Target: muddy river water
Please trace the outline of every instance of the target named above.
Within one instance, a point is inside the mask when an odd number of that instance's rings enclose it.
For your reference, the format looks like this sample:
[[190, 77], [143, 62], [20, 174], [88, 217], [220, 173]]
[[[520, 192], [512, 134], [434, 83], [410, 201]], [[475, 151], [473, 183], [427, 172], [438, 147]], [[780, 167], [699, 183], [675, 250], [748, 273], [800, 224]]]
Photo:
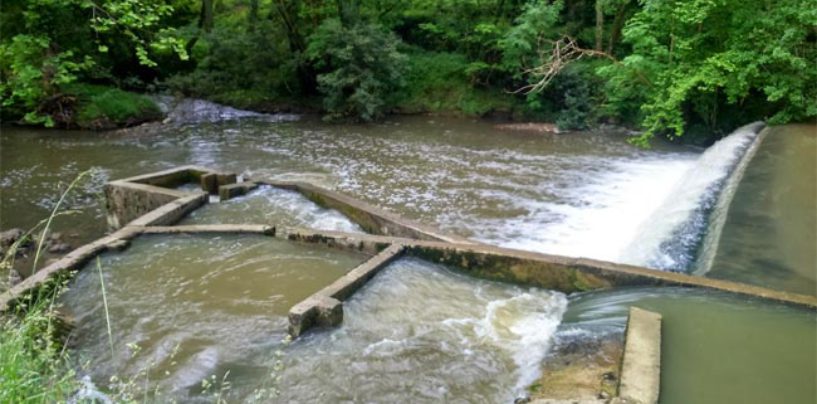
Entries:
[[[663, 313], [662, 403], [812, 403], [817, 401], [817, 317], [813, 312], [716, 293], [673, 288], [635, 288], [570, 295], [476, 280], [416, 259], [395, 261], [347, 303], [344, 323], [339, 329], [311, 334], [290, 344], [283, 343], [287, 307], [331, 282], [366, 257], [254, 237], [155, 237], [140, 239], [124, 253], [106, 253], [99, 259], [111, 309], [113, 359], [105, 327], [96, 261], [79, 274], [63, 301], [79, 321], [74, 353], [96, 384], [107, 386], [109, 378], [148, 374], [163, 393], [183, 401], [203, 400], [201, 379], [227, 376], [230, 400], [250, 400], [275, 390], [281, 402], [406, 401], [512, 402], [535, 380], [553, 342], [581, 334], [622, 333], [628, 306], [634, 305]], [[658, 143], [650, 150], [636, 149], [621, 135], [609, 133], [535, 134], [495, 129], [490, 123], [452, 118], [410, 117], [373, 125], [329, 125], [312, 119], [283, 123], [244, 121], [175, 127], [156, 132], [101, 133], [3, 128], [0, 143], [0, 228], [29, 227], [48, 215], [62, 188], [79, 173], [92, 168], [92, 174], [66, 202], [77, 213], [57, 218], [56, 227], [75, 246], [98, 237], [106, 231], [101, 187], [106, 181], [185, 164], [195, 164], [260, 177], [310, 181], [459, 235], [506, 247], [636, 264], [817, 295], [817, 206], [817, 126], [775, 127], [761, 143], [751, 131], [737, 132], [706, 150]], [[247, 197], [206, 207], [185, 220], [189, 223], [271, 223], [350, 231], [361, 231], [342, 216], [285, 191], [261, 188]]]

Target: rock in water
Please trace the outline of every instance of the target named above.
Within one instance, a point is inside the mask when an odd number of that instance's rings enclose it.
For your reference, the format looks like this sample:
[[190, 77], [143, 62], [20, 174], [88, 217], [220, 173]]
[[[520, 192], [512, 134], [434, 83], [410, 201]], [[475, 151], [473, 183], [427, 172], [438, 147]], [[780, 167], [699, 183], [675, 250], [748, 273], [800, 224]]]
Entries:
[[69, 244], [65, 243], [58, 242], [56, 243], [50, 244], [49, 249], [48, 247], [48, 252], [54, 254], [59, 254], [67, 252], [71, 250], [72, 248]]
[[13, 244], [24, 235], [24, 231], [18, 228], [14, 228], [6, 231], [0, 232], [0, 246], [4, 248], [4, 249], [9, 247]]

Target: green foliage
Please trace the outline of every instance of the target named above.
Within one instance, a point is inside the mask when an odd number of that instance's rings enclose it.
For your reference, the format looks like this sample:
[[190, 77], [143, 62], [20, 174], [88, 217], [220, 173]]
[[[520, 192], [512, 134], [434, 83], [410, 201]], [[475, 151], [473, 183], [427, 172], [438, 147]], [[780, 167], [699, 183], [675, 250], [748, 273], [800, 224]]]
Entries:
[[451, 112], [460, 111], [468, 115], [480, 116], [493, 111], [503, 110], [510, 111], [513, 107], [513, 96], [500, 92], [477, 88], [472, 85], [468, 59], [465, 55], [439, 52], [427, 52], [420, 50], [415, 50], [408, 54], [406, 85], [399, 96], [398, 105], [400, 111], [406, 113], [435, 112]]
[[134, 49], [138, 62], [142, 65], [149, 67], [158, 67], [157, 63], [150, 57], [149, 48], [158, 53], [176, 53], [182, 61], [188, 59], [184, 41], [176, 35], [176, 29], [161, 26], [162, 19], [171, 15], [173, 11], [172, 5], [155, 2], [139, 0], [112, 0], [96, 2], [85, 0], [79, 2], [80, 7], [92, 9], [93, 16], [91, 23], [91, 27], [97, 35], [98, 51], [102, 53], [107, 53], [109, 48], [105, 39], [124, 37]]
[[142, 122], [160, 118], [162, 114], [157, 105], [150, 99], [143, 95], [103, 86], [82, 84], [83, 85], [72, 85], [66, 88], [66, 92], [77, 98], [77, 108], [75, 122], [82, 128], [109, 128], [119, 126], [127, 126]]
[[[0, 18], [0, 90], [3, 118], [48, 125], [61, 124], [67, 86], [80, 82], [103, 83], [127, 89], [152, 90], [167, 84], [180, 92], [245, 108], [278, 109], [280, 104], [310, 105], [319, 91], [329, 118], [377, 119], [393, 109], [408, 112], [455, 110], [476, 115], [505, 110], [555, 122], [565, 128], [584, 128], [602, 121], [641, 126], [646, 132], [644, 140], [656, 134], [676, 137], [694, 127], [700, 133], [723, 133], [748, 120], [763, 118], [774, 124], [817, 117], [817, 31], [817, 7], [814, 0], [749, 1], [735, 0], [427, 0], [372, 1], [342, 0], [323, 2], [291, 0], [5, 0]], [[594, 51], [559, 66], [560, 73], [541, 94], [510, 93], [533, 83], [526, 71], [548, 63], [554, 42], [567, 36], [581, 49]], [[84, 118], [112, 115], [105, 111], [88, 111]], [[563, 68], [575, 61], [580, 66]]]
[[282, 43], [273, 41], [278, 33], [270, 23], [259, 23], [250, 31], [236, 25], [218, 25], [209, 33], [202, 35], [193, 49], [193, 55], [199, 61], [192, 72], [177, 74], [169, 79], [168, 83], [172, 88], [197, 97], [205, 97], [242, 108], [258, 108], [267, 101], [291, 94], [299, 90], [296, 75], [297, 61], [290, 57], [287, 49]]
[[585, 130], [595, 123], [597, 114], [599, 93], [593, 90], [598, 88], [598, 81], [593, 72], [586, 69], [582, 69], [583, 65], [579, 64], [574, 64], [560, 75], [554, 84], [554, 90], [563, 95], [562, 109], [558, 112], [557, 125], [561, 130]]
[[22, 318], [8, 317], [0, 319], [0, 402], [10, 403], [29, 402], [65, 402], [79, 386], [76, 377], [60, 345], [51, 338], [55, 331], [55, 327], [58, 322], [46, 306], [41, 304], [27, 312]]
[[93, 61], [86, 56], [83, 61], [77, 61], [72, 51], [68, 51], [56, 54], [50, 51], [48, 38], [43, 36], [17, 35], [8, 41], [0, 42], [0, 96], [2, 96], [2, 107], [12, 109], [12, 113], [23, 116], [24, 121], [31, 123], [39, 123], [48, 126], [54, 126], [54, 120], [40, 109], [40, 105], [44, 99], [55, 95], [59, 91], [59, 87], [76, 81], [78, 73], [87, 69], [93, 65]]
[[383, 30], [380, 26], [362, 22], [346, 27], [337, 19], [328, 19], [310, 36], [306, 56], [321, 73], [317, 77], [320, 92], [324, 95], [324, 105], [328, 114], [327, 119], [343, 119], [350, 118], [369, 121], [382, 117], [392, 105], [394, 93], [402, 87], [406, 57], [398, 51], [399, 40], [391, 33]]
[[541, 63], [539, 41], [544, 37], [550, 37], [559, 36], [556, 32], [561, 13], [564, 5], [562, 0], [551, 2], [544, 0], [539, 0], [527, 4], [524, 11], [516, 20], [514, 25], [499, 42], [501, 48], [503, 52], [503, 67], [516, 78], [520, 78], [524, 70]]
[[162, 1], [118, 0], [11, 0], [5, 3], [0, 41], [0, 91], [5, 117], [22, 117], [24, 122], [52, 126], [64, 116], [54, 116], [51, 109], [62, 110], [62, 88], [81, 79], [110, 76], [105, 70], [115, 64], [110, 54], [113, 49], [124, 48], [125, 63], [135, 56], [137, 62], [146, 67], [158, 67], [149, 50], [156, 54], [173, 53], [184, 59], [188, 58], [183, 43], [175, 35], [175, 29], [161, 25], [174, 8]]
[[616, 102], [640, 103], [643, 116], [642, 126], [646, 129], [645, 139], [659, 133], [674, 136], [681, 136], [690, 120], [700, 120], [712, 128], [717, 126], [719, 109], [726, 105], [742, 105], [748, 98], [762, 94], [766, 101], [765, 114], [772, 124], [817, 117], [817, 70], [813, 67], [817, 56], [814, 27], [817, 23], [817, 6], [810, 0], [786, 0], [772, 3], [766, 2], [732, 0], [688, 1], [645, 1], [643, 8], [627, 23], [623, 39], [633, 46], [633, 52], [618, 64], [602, 68], [599, 72], [609, 80], [611, 91], [621, 94]]

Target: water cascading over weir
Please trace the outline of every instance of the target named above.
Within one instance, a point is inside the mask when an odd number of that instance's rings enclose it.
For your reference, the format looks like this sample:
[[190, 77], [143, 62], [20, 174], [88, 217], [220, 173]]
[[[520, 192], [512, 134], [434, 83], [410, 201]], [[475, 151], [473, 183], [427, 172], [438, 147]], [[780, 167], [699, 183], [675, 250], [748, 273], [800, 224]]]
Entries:
[[[296, 338], [315, 328], [336, 327], [344, 322], [344, 307], [353, 295], [384, 268], [405, 256], [455, 269], [469, 276], [555, 291], [565, 294], [623, 287], [678, 286], [707, 289], [816, 309], [817, 298], [674, 272], [687, 272], [706, 255], [705, 245], [718, 233], [734, 187], [761, 137], [758, 133], [763, 124], [754, 124], [740, 129], [705, 152], [684, 176], [666, 202], [644, 222], [642, 232], [621, 260], [639, 266], [530, 252], [488, 245], [445, 233], [433, 227], [413, 222], [339, 193], [310, 184], [259, 178], [242, 179], [233, 174], [214, 171], [206, 168], [187, 166], [112, 182], [106, 187], [110, 223], [118, 229], [110, 235], [77, 249], [0, 296], [0, 306], [7, 310], [28, 292], [47, 282], [51, 276], [70, 270], [80, 270], [94, 257], [106, 251], [117, 251], [128, 247], [132, 240], [148, 235], [198, 235], [251, 234], [282, 239], [286, 242], [349, 250], [365, 255], [366, 260], [327, 286], [292, 306], [288, 312], [289, 333]], [[274, 223], [242, 224], [177, 224], [180, 220], [208, 204], [217, 194], [220, 201], [228, 201], [258, 189], [269, 187], [294, 192], [323, 208], [334, 210], [349, 219], [360, 232], [283, 227]], [[659, 390], [661, 317], [633, 309], [627, 331], [620, 376], [613, 393], [637, 402], [656, 402]], [[514, 359], [535, 371], [542, 357], [525, 358], [531, 351], [518, 350]], [[536, 378], [526, 374], [516, 383], [529, 384]], [[508, 308], [521, 299], [514, 297], [502, 301]], [[186, 185], [194, 184], [202, 190], [191, 191]], [[541, 342], [548, 338], [532, 339]]]
[[738, 183], [762, 139], [762, 130], [765, 125], [760, 121], [739, 128], [707, 149], [686, 172], [667, 195], [664, 201], [640, 226], [637, 236], [621, 254], [620, 262], [672, 271], [702, 274], [708, 271], [728, 209]]

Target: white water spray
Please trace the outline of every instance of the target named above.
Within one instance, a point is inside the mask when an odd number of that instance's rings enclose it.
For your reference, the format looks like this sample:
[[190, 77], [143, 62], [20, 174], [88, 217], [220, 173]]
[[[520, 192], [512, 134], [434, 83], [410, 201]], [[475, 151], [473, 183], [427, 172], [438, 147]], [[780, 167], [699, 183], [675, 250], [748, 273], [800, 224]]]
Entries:
[[[719, 233], [734, 190], [753, 152], [762, 123], [753, 123], [738, 129], [706, 150], [666, 196], [662, 204], [640, 225], [635, 237], [618, 258], [622, 262], [676, 271], [691, 271], [703, 246], [708, 234]], [[719, 221], [720, 225], [710, 226]]]

